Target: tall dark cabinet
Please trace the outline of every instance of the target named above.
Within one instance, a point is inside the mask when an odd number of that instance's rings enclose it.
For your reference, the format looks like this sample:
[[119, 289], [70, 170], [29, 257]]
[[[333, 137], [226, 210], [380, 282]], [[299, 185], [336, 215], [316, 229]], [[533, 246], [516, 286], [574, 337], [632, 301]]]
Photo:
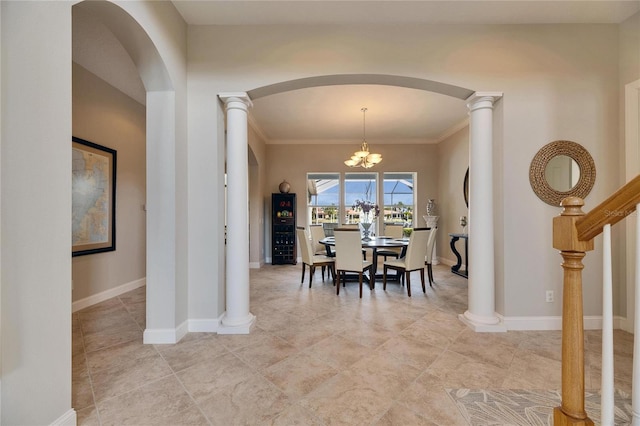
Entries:
[[296, 194], [282, 193], [272, 193], [272, 264], [296, 264], [297, 253], [296, 246]]

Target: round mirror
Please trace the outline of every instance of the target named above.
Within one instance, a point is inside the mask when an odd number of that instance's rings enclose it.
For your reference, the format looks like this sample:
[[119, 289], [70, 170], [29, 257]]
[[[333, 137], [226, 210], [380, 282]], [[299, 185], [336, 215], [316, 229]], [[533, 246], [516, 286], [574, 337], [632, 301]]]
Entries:
[[594, 162], [588, 151], [576, 142], [560, 140], [549, 143], [539, 150], [532, 161], [530, 168], [530, 183], [537, 196], [546, 203], [558, 207], [563, 199], [570, 196], [576, 196], [584, 199], [589, 194], [595, 182], [596, 171]]
[[545, 178], [550, 187], [555, 190], [561, 192], [569, 191], [577, 185], [580, 175], [580, 169], [577, 162], [572, 158], [566, 155], [557, 155], [549, 160], [545, 169]]
[[463, 187], [463, 194], [466, 206], [469, 207], [469, 168], [467, 168], [464, 178]]

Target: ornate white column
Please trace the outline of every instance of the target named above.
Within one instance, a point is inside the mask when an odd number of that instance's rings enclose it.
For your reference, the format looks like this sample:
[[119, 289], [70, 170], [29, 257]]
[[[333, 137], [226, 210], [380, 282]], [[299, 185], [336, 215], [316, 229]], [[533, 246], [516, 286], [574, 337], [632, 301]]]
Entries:
[[470, 114], [470, 139], [469, 143], [470, 155], [469, 201], [468, 302], [468, 310], [458, 317], [475, 331], [506, 331], [506, 328], [495, 312], [494, 232], [493, 191], [493, 106], [495, 101], [501, 97], [503, 93], [476, 93], [467, 100]]
[[227, 204], [226, 208], [227, 214], [226, 284], [226, 310], [222, 317], [218, 330], [218, 334], [248, 334], [256, 317], [249, 312], [250, 291], [249, 282], [249, 243], [248, 182], [248, 120], [247, 109], [253, 105], [246, 93], [219, 93], [219, 97], [225, 104], [226, 109], [227, 137]]

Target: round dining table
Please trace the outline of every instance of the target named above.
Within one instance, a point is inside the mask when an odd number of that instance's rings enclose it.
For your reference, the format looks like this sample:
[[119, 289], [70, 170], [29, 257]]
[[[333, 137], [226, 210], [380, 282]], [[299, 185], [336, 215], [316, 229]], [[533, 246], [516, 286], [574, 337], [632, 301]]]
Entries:
[[[382, 278], [382, 274], [377, 274], [378, 250], [382, 250], [395, 247], [402, 247], [401, 256], [402, 258], [404, 256], [409, 242], [408, 238], [399, 239], [385, 236], [375, 236], [368, 239], [362, 239], [362, 249], [371, 249], [372, 252], [373, 274], [375, 278]], [[335, 246], [335, 237], [331, 236], [332, 237], [327, 237], [319, 241], [320, 243], [324, 244], [327, 250], [327, 256], [334, 256], [335, 254], [331, 252], [330, 247]], [[399, 274], [397, 275], [388, 276], [388, 279], [399, 279]]]

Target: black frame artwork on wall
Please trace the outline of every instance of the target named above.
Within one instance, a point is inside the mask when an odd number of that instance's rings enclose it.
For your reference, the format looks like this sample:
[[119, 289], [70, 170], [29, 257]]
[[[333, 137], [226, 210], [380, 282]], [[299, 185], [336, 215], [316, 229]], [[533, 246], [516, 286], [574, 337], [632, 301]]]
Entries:
[[72, 257], [116, 250], [116, 177], [117, 155], [116, 150], [76, 137], [72, 137]]

